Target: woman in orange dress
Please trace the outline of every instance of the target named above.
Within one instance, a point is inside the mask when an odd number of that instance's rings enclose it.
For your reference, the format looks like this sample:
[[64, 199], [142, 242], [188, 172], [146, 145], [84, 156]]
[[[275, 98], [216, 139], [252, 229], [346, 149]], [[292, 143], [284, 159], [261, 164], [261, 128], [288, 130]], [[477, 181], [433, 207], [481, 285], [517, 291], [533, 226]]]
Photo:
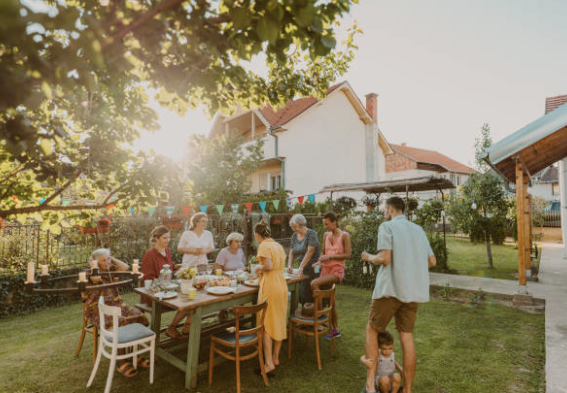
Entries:
[[257, 257], [259, 264], [256, 268], [256, 273], [260, 276], [259, 281], [258, 304], [267, 300], [267, 308], [265, 312], [264, 324], [265, 330], [263, 341], [265, 364], [265, 373], [272, 372], [279, 363], [279, 355], [282, 342], [287, 336], [287, 328], [286, 324], [288, 295], [288, 289], [284, 274], [284, 270], [286, 256], [283, 247], [271, 238], [271, 232], [267, 222], [263, 220], [254, 227], [255, 240], [259, 243]]

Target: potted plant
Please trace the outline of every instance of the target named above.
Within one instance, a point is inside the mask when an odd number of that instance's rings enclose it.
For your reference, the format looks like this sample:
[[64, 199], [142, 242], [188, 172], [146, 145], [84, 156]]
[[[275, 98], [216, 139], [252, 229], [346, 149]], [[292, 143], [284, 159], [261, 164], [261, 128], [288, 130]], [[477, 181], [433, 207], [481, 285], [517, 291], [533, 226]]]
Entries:
[[371, 211], [378, 207], [380, 203], [380, 195], [378, 194], [368, 194], [363, 197], [362, 201], [365, 206], [366, 206], [368, 211]]
[[98, 233], [105, 233], [109, 231], [109, 229], [111, 222], [108, 218], [104, 218], [99, 219], [98, 222], [97, 221]]
[[80, 232], [83, 234], [89, 234], [98, 233], [98, 229], [96, 225], [93, 221], [89, 221], [80, 226]]
[[188, 294], [191, 287], [192, 287], [193, 283], [193, 279], [196, 277], [197, 273], [197, 269], [194, 267], [189, 267], [180, 271], [178, 275], [181, 281], [180, 284], [180, 289], [182, 294]]

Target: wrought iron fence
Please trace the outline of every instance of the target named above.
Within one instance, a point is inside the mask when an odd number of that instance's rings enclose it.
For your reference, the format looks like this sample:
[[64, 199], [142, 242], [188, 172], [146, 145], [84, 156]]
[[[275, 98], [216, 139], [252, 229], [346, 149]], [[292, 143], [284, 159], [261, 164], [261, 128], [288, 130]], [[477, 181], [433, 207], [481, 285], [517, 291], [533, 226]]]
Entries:
[[[111, 226], [86, 229], [78, 227], [62, 227], [60, 233], [56, 234], [48, 230], [42, 230], [39, 224], [20, 225], [16, 224], [6, 225], [0, 232], [0, 269], [23, 270], [28, 262], [33, 261], [43, 264], [48, 264], [51, 268], [64, 269], [85, 265], [92, 251], [102, 247], [110, 249], [113, 255], [122, 260], [130, 262], [134, 259], [141, 259], [145, 251], [152, 247], [150, 233], [152, 228], [161, 224], [160, 219], [151, 219], [147, 217], [114, 218]], [[259, 213], [209, 215], [209, 227], [214, 237], [216, 249], [219, 250], [226, 246], [225, 239], [232, 232], [243, 233], [245, 237], [243, 247], [247, 257], [254, 254], [256, 247], [253, 234], [253, 226], [263, 218], [270, 222], [273, 238], [282, 244], [287, 251], [292, 233], [289, 223], [292, 213], [263, 214]], [[169, 223], [171, 234], [170, 248], [175, 263], [180, 263], [182, 255], [177, 252], [177, 245], [182, 234], [188, 225], [188, 220], [182, 220], [178, 223]], [[322, 223], [322, 216], [305, 214], [309, 227], [315, 229]], [[215, 259], [214, 254], [209, 257]]]

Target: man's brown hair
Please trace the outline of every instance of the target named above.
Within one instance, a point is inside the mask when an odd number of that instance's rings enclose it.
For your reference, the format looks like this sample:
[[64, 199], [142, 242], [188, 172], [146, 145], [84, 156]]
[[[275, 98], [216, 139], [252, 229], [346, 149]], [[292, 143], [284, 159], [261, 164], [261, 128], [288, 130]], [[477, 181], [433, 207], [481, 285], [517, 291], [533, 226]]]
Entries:
[[401, 212], [404, 213], [405, 209], [405, 203], [403, 199], [397, 196], [394, 196], [387, 199], [386, 204], [387, 206], [391, 206], [392, 207], [396, 210]]

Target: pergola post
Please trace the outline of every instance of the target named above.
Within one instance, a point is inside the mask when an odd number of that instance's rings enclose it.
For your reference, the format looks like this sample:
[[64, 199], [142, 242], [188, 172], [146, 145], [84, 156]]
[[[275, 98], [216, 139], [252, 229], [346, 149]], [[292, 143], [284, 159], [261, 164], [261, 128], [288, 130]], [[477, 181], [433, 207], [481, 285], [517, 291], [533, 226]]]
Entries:
[[525, 222], [524, 226], [525, 236], [524, 250], [525, 256], [524, 260], [525, 264], [524, 266], [525, 270], [526, 277], [531, 277], [531, 262], [532, 240], [532, 230], [531, 207], [531, 196], [528, 191], [529, 177], [524, 173], [524, 206]]
[[527, 193], [527, 188], [525, 182], [523, 166], [520, 161], [516, 161], [516, 194], [517, 216], [518, 253], [518, 273], [519, 287], [518, 292], [522, 294], [527, 294], [526, 279], [526, 252], [525, 254], [527, 239], [526, 225], [530, 225], [526, 221], [525, 209], [526, 205], [525, 201]]

